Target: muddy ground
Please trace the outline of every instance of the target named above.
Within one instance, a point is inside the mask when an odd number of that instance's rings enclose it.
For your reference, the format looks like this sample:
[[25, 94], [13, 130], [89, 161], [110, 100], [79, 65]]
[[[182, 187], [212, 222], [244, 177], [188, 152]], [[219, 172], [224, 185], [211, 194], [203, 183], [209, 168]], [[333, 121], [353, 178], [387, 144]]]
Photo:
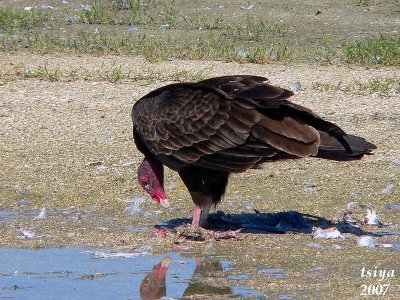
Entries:
[[[244, 234], [241, 240], [230, 240], [206, 243], [186, 243], [176, 246], [170, 236], [164, 239], [154, 236], [153, 225], [176, 218], [190, 218], [193, 205], [187, 192], [174, 172], [166, 170], [166, 185], [172, 208], [166, 211], [148, 198], [140, 205], [141, 213], [130, 215], [124, 209], [129, 206], [129, 198], [145, 196], [136, 181], [136, 168], [143, 157], [135, 148], [132, 138], [130, 111], [134, 102], [151, 90], [169, 82], [153, 80], [129, 80], [111, 83], [96, 77], [86, 80], [62, 78], [55, 82], [33, 79], [21, 79], [17, 76], [0, 87], [0, 213], [0, 247], [40, 248], [73, 246], [131, 250], [150, 245], [151, 252], [160, 254], [181, 249], [199, 255], [210, 253], [229, 258], [238, 268], [237, 273], [251, 275], [240, 282], [271, 296], [278, 292], [312, 298], [359, 298], [362, 284], [382, 283], [376, 278], [361, 278], [361, 267], [395, 270], [396, 278], [385, 279], [390, 285], [387, 299], [395, 299], [400, 292], [399, 278], [400, 274], [399, 252], [391, 248], [370, 249], [357, 247], [355, 234], [346, 234], [348, 238], [337, 240], [313, 240], [309, 233], [286, 234], [252, 233]], [[367, 69], [359, 67], [291, 65], [260, 65], [197, 61], [173, 61], [151, 64], [140, 58], [106, 56], [102, 57], [50, 55], [6, 54], [2, 53], [1, 64], [4, 72], [8, 70], [10, 74], [22, 66], [34, 69], [45, 64], [50, 68], [65, 70], [82, 67], [93, 71], [110, 68], [118, 64], [139, 75], [149, 72], [166, 76], [181, 70], [190, 75], [201, 70], [204, 77], [232, 74], [250, 74], [267, 76], [273, 84], [288, 88], [295, 82], [301, 82], [301, 88], [292, 99], [296, 103], [307, 106], [323, 117], [339, 125], [348, 132], [362, 136], [378, 146], [374, 154], [356, 162], [335, 162], [313, 158], [267, 164], [263, 170], [255, 170], [232, 176], [225, 199], [216, 209], [232, 214], [253, 213], [253, 208], [263, 212], [298, 211], [336, 222], [342, 218], [348, 202], [354, 201], [375, 206], [381, 221], [391, 225], [390, 230], [395, 231], [400, 221], [399, 209], [388, 209], [386, 205], [400, 202], [400, 107], [398, 91], [393, 89], [383, 94], [368, 90], [340, 90], [336, 86], [351, 86], [356, 81], [366, 83], [400, 76], [399, 68], [379, 68]], [[285, 278], [267, 277], [258, 271], [265, 266], [285, 270]], [[375, 237], [381, 243], [400, 243], [399, 235]], [[235, 281], [216, 280], [215, 285], [236, 285]], [[389, 230], [372, 226], [363, 226], [367, 232]], [[21, 229], [36, 234], [34, 238], [23, 238]], [[44, 206], [47, 212], [45, 218], [34, 219]], [[321, 247], [309, 246], [316, 241]]]

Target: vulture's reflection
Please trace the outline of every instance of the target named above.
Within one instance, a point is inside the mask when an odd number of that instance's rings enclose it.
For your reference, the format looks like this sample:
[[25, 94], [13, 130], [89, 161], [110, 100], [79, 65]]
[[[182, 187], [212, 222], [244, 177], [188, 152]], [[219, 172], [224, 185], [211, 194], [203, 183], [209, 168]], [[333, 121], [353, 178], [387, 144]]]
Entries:
[[[181, 297], [186, 297], [194, 295], [232, 295], [230, 287], [218, 287], [207, 284], [207, 279], [212, 279], [216, 273], [223, 272], [223, 269], [220, 263], [216, 258], [210, 257], [197, 257], [194, 259], [196, 264], [192, 279], [188, 282], [188, 286]], [[162, 259], [159, 263], [155, 265], [150, 273], [146, 275], [141, 284], [140, 291], [141, 299], [144, 300], [159, 299], [166, 296], [166, 275], [171, 262], [171, 258], [167, 257]]]

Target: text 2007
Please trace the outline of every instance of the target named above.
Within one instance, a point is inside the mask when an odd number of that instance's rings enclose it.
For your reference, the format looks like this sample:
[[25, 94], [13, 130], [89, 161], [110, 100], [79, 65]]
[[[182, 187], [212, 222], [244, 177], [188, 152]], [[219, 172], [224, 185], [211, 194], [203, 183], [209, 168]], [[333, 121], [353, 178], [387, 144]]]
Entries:
[[361, 296], [376, 295], [376, 296], [385, 295], [389, 288], [390, 284], [370, 284], [368, 285], [364, 284], [360, 286], [362, 290], [360, 294]]

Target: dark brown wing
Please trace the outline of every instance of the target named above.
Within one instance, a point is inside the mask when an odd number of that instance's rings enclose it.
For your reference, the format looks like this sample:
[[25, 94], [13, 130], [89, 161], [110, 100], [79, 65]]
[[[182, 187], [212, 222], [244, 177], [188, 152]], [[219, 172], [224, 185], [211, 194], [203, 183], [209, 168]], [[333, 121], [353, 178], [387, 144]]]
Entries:
[[[291, 95], [289, 91], [275, 87], [265, 83], [266, 78], [245, 76], [216, 78], [195, 84], [174, 84], [154, 91], [144, 97], [135, 104], [132, 114], [136, 134], [151, 153], [156, 156], [166, 165], [177, 170], [186, 166], [195, 165], [220, 171], [235, 172], [241, 172], [253, 167], [265, 157], [270, 157], [281, 151], [300, 157], [314, 155], [318, 153], [319, 137], [318, 130], [299, 119], [295, 113], [286, 115], [279, 112], [285, 103], [283, 99]], [[261, 101], [263, 106], [256, 102]]]
[[233, 76], [223, 76], [209, 79], [197, 82], [204, 85], [211, 86], [223, 91], [233, 98], [238, 97], [253, 99], [255, 101], [260, 100], [262, 101], [271, 108], [278, 108], [281, 104], [281, 100], [286, 99], [294, 95], [291, 91], [270, 85], [267, 78], [259, 76], [245, 75], [237, 75]]
[[[132, 112], [133, 123], [138, 136], [152, 154], [157, 156], [163, 163], [174, 169], [179, 169], [186, 166], [200, 164], [200, 157], [204, 167], [220, 170], [228, 168], [220, 165], [217, 161], [211, 161], [212, 155], [226, 149], [231, 149], [244, 144], [249, 137], [252, 126], [258, 122], [259, 118], [257, 112], [245, 109], [240, 113], [241, 108], [237, 106], [227, 94], [215, 88], [199, 84], [174, 84], [157, 90], [147, 95], [136, 103]], [[259, 159], [252, 159], [244, 164], [232, 162], [230, 171], [242, 171], [254, 165]]]
[[140, 151], [148, 155], [153, 155], [170, 168], [177, 170], [191, 165], [226, 172], [241, 172], [254, 167], [265, 161], [289, 156], [300, 157], [315, 156], [337, 160], [358, 159], [376, 147], [362, 138], [348, 135], [336, 125], [322, 119], [310, 110], [287, 100], [293, 93], [287, 90], [267, 84], [265, 77], [245, 76], [229, 76], [213, 78], [196, 83], [183, 83], [169, 85], [155, 90], [138, 101], [133, 107], [132, 114], [135, 141]]

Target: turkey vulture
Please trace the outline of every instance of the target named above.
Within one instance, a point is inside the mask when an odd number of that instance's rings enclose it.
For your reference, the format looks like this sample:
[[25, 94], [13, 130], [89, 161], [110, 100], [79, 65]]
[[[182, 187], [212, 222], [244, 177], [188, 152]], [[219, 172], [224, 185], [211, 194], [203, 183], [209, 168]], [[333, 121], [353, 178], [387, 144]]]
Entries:
[[258, 167], [265, 162], [288, 158], [315, 157], [342, 161], [360, 159], [364, 154], [368, 154], [377, 147], [360, 137], [347, 134], [338, 126], [319, 117], [309, 109], [286, 100], [293, 95], [291, 91], [271, 85], [265, 77], [246, 75], [237, 75], [212, 78], [194, 83], [175, 83], [157, 89], [149, 93], [136, 102], [132, 109], [133, 131], [136, 146], [144, 155], [144, 159], [138, 169], [138, 181], [156, 202], [167, 208], [169, 204], [164, 188], [163, 173], [163, 165], [177, 172], [186, 186], [195, 205], [192, 222], [193, 226], [205, 226], [210, 207], [217, 204], [224, 195], [229, 175]]

